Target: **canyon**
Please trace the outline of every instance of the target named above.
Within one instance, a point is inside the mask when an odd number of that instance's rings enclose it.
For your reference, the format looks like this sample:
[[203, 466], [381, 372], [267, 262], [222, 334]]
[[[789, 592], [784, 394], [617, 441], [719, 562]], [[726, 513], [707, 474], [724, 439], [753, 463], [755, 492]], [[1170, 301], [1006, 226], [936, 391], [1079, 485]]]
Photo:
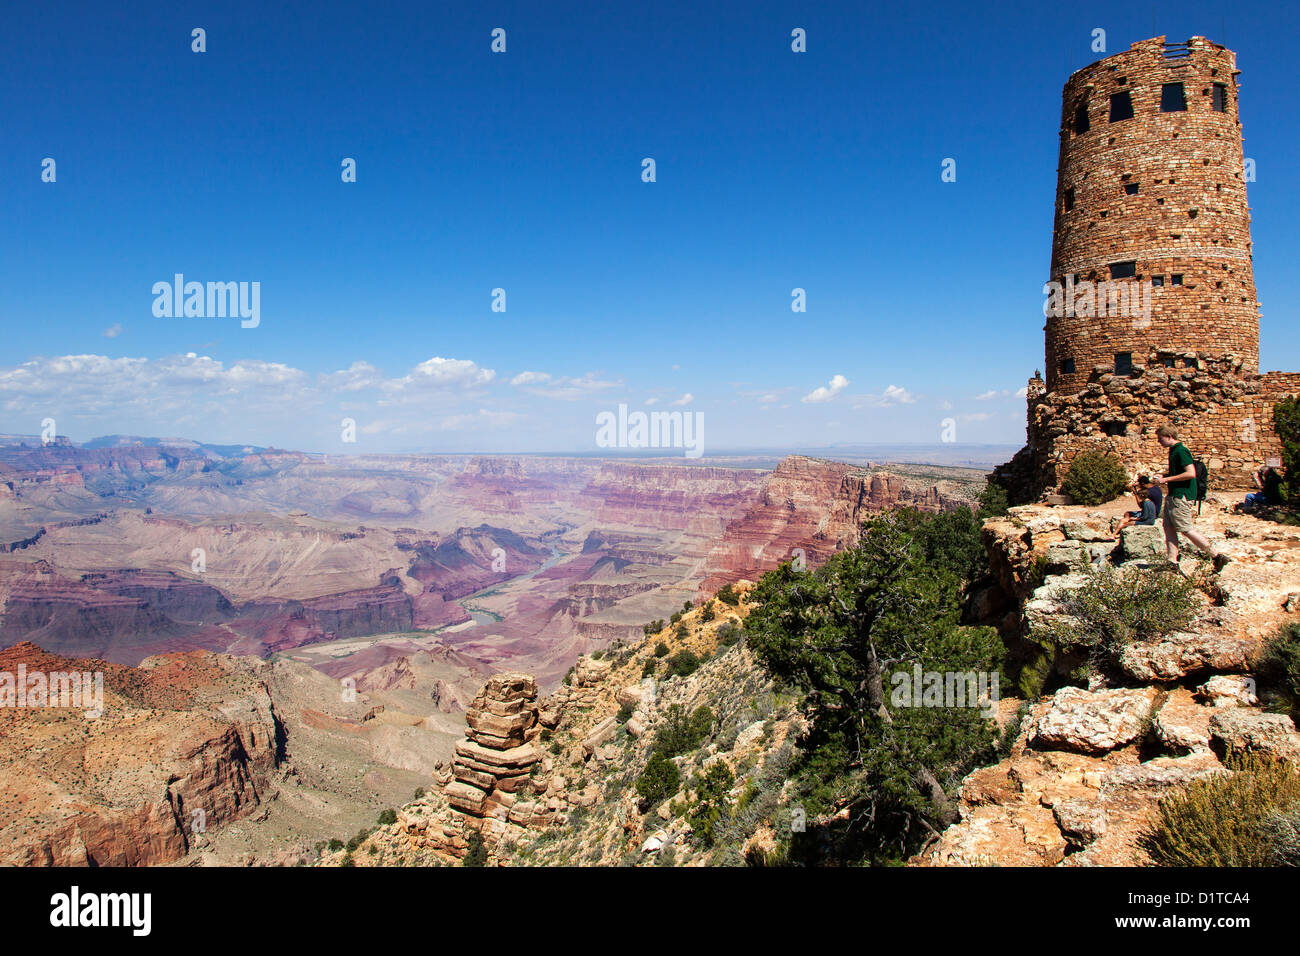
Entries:
[[[107, 439], [84, 444], [0, 442], [0, 643], [11, 664], [102, 670], [109, 688], [105, 717], [68, 735], [74, 717], [12, 710], [1, 758], [17, 769], [4, 790], [14, 806], [30, 805], [0, 843], [2, 858], [23, 863], [293, 862], [322, 838], [344, 834], [428, 782], [437, 760], [450, 760], [483, 684], [492, 674], [527, 672], [540, 692], [552, 692], [575, 661], [610, 645], [641, 638], [644, 626], [721, 587], [796, 559], [814, 565], [856, 539], [858, 525], [872, 514], [905, 505], [933, 511], [971, 506], [984, 476], [974, 469], [836, 462], [791, 455], [768, 468], [753, 460], [676, 462], [521, 456], [341, 456], [169, 440]], [[202, 808], [210, 825], [196, 834], [184, 815]], [[22, 760], [32, 747], [58, 755], [37, 765]], [[101, 776], [84, 776], [90, 753], [106, 768]], [[148, 837], [130, 845], [122, 834], [134, 828]]]

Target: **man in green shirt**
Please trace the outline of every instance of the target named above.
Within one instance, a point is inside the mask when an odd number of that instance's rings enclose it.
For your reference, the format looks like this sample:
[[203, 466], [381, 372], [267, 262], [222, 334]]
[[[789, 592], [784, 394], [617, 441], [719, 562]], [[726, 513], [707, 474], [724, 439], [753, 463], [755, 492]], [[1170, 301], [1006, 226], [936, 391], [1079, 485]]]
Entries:
[[1231, 560], [1225, 555], [1216, 551], [1207, 538], [1195, 528], [1191, 503], [1197, 499], [1197, 482], [1195, 464], [1190, 450], [1179, 441], [1177, 431], [1172, 425], [1164, 425], [1156, 432], [1161, 445], [1168, 449], [1169, 463], [1167, 475], [1153, 479], [1166, 490], [1166, 496], [1163, 512], [1167, 558], [1176, 566], [1179, 559], [1178, 533], [1182, 533], [1198, 548], [1212, 558], [1217, 571]]

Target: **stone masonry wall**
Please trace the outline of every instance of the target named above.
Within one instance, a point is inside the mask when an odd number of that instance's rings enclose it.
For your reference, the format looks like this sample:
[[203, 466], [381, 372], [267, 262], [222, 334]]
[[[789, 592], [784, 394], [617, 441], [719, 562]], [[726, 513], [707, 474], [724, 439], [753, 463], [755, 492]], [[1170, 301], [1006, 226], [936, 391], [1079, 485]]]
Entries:
[[[1135, 359], [1156, 349], [1170, 355], [1195, 352], [1238, 357], [1247, 371], [1258, 370], [1258, 308], [1251, 263], [1250, 216], [1243, 170], [1242, 131], [1237, 109], [1238, 86], [1234, 52], [1196, 36], [1183, 45], [1169, 45], [1159, 36], [1077, 71], [1064, 87], [1051, 279], [1063, 283], [1069, 275], [1079, 282], [1110, 281], [1112, 263], [1134, 261], [1136, 274], [1130, 282], [1161, 281], [1150, 293], [1150, 315], [1049, 315], [1045, 330], [1047, 388], [1065, 393], [1085, 387], [1094, 365], [1114, 366], [1116, 353], [1131, 352]], [[1181, 83], [1186, 110], [1161, 112], [1162, 87]], [[1112, 95], [1129, 94], [1133, 117], [1109, 121]], [[1214, 85], [1221, 85], [1224, 110], [1215, 111]], [[1088, 130], [1078, 130], [1078, 110], [1087, 110]], [[1073, 373], [1062, 364], [1073, 359]]]

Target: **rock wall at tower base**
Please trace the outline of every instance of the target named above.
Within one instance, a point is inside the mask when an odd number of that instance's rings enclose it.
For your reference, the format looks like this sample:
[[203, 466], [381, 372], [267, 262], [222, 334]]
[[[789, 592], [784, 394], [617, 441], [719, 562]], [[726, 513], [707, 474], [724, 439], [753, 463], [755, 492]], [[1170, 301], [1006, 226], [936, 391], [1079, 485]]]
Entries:
[[994, 470], [995, 479], [1008, 488], [1013, 501], [1033, 501], [1058, 488], [1076, 455], [1085, 450], [1099, 450], [1117, 457], [1135, 478], [1137, 474], [1164, 474], [1168, 452], [1159, 444], [1155, 431], [1166, 423], [1174, 425], [1194, 455], [1206, 462], [1212, 489], [1253, 489], [1253, 473], [1269, 459], [1280, 457], [1283, 448], [1273, 426], [1274, 407], [1279, 401], [1300, 395], [1300, 373], [1253, 373], [1238, 358], [1189, 353], [1179, 357], [1180, 367], [1134, 364], [1132, 376], [1118, 376], [1102, 365], [1094, 369], [1084, 390], [1066, 395], [1044, 391], [1042, 379], [1031, 379], [1028, 386], [1028, 444], [1012, 461]]

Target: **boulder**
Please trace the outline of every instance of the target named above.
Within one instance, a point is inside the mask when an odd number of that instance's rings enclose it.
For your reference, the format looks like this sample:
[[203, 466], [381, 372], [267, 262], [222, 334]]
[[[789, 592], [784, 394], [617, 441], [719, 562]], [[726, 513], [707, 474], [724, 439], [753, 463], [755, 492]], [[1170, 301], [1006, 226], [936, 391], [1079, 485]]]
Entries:
[[642, 702], [643, 692], [642, 686], [638, 684], [625, 687], [620, 690], [617, 696], [617, 702], [622, 706], [635, 707]]
[[1163, 639], [1130, 643], [1120, 651], [1118, 663], [1125, 674], [1138, 681], [1162, 681], [1175, 680], [1207, 671], [1244, 671], [1249, 669], [1252, 646], [1249, 640], [1227, 634], [1207, 632], [1177, 632]]
[[1059, 690], [1040, 715], [1035, 718], [1030, 734], [1030, 744], [1038, 749], [1060, 749], [1093, 754], [1106, 752], [1123, 746], [1137, 739], [1146, 728], [1155, 693], [1153, 689], [1088, 691], [1075, 687], [1066, 687]]
[[1217, 711], [1211, 719], [1210, 728], [1211, 736], [1217, 750], [1225, 756], [1250, 750], [1293, 760], [1300, 760], [1300, 738], [1290, 717], [1283, 714], [1276, 714], [1240, 707]]
[[582, 746], [584, 756], [590, 756], [595, 753], [598, 747], [611, 739], [617, 731], [617, 717], [612, 715], [597, 725], [583, 741]]
[[1180, 754], [1209, 751], [1210, 735], [1209, 727], [1212, 710], [1196, 703], [1189, 691], [1180, 688], [1172, 692], [1156, 714], [1153, 723], [1153, 728], [1164, 749], [1169, 752]]
[[1121, 547], [1124, 560], [1156, 562], [1165, 558], [1165, 538], [1162, 526], [1158, 525], [1135, 525], [1125, 528], [1121, 533]]
[[1106, 833], [1106, 815], [1103, 807], [1096, 802], [1085, 799], [1074, 799], [1060, 802], [1052, 807], [1055, 821], [1068, 842], [1077, 847], [1085, 846], [1094, 842]]
[[1084, 542], [1111, 542], [1112, 536], [1108, 529], [1103, 527], [1100, 520], [1092, 519], [1068, 519], [1061, 523], [1061, 528], [1067, 539], [1072, 539]]
[[1199, 686], [1196, 691], [1197, 697], [1211, 707], [1257, 706], [1256, 686], [1253, 678], [1242, 675], [1216, 675]]

